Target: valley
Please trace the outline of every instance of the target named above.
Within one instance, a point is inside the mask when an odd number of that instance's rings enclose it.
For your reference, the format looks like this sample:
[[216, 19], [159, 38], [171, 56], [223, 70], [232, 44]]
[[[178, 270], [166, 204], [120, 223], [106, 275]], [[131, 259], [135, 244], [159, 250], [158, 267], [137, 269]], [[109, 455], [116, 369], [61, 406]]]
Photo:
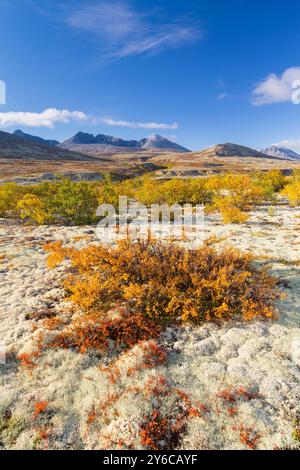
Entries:
[[[144, 143], [144, 147], [124, 147], [124, 142], [138, 145], [138, 141], [123, 141], [107, 136], [95, 136], [84, 133], [80, 133], [62, 144], [55, 144], [50, 140], [50, 145], [45, 142], [41, 143], [40, 138], [17, 131], [17, 135], [4, 132], [0, 132], [0, 182], [14, 181], [25, 182], [45, 180], [50, 174], [50, 180], [55, 174], [70, 175], [82, 174], [81, 179], [87, 179], [110, 173], [116, 178], [133, 177], [152, 172], [154, 178], [164, 178], [177, 177], [181, 178], [200, 177], [211, 174], [217, 174], [225, 171], [236, 172], [266, 171], [278, 168], [288, 174], [300, 166], [300, 156], [291, 158], [269, 155], [250, 148], [235, 144], [220, 144], [204, 150], [196, 151], [189, 151], [165, 139], [161, 138]], [[107, 144], [95, 143], [96, 137], [100, 138], [108, 137]], [[111, 145], [111, 141], [117, 141], [118, 145]]]

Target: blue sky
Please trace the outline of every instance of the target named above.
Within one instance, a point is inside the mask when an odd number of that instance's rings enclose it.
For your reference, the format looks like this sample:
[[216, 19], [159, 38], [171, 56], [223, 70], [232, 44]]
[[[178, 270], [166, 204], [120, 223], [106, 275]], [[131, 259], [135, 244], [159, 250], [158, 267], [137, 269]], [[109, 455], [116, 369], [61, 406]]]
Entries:
[[140, 138], [155, 133], [165, 135], [191, 149], [205, 148], [216, 143], [234, 142], [258, 148], [280, 142], [300, 152], [300, 107], [292, 102], [292, 83], [300, 79], [299, 29], [300, 3], [296, 0], [275, 1], [241, 0], [84, 0], [0, 0], [0, 79], [6, 83], [6, 104], [0, 104], [0, 128], [9, 131], [19, 128], [37, 135], [63, 140], [81, 130], [93, 133], [104, 133], [125, 138]]

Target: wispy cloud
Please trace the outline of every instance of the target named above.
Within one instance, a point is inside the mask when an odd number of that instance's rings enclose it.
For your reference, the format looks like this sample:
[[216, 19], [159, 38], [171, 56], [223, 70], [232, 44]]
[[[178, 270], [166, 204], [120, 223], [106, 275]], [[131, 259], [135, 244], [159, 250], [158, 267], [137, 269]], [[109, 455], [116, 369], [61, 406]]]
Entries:
[[257, 106], [266, 105], [277, 103], [291, 102], [294, 91], [293, 87], [293, 83], [298, 80], [300, 80], [300, 67], [292, 67], [285, 70], [281, 75], [277, 75], [274, 73], [272, 73], [263, 80], [257, 85], [255, 87], [252, 93], [252, 97], [251, 98], [252, 104]]
[[41, 112], [18, 112], [14, 111], [4, 112], [0, 112], [0, 127], [4, 128], [19, 125], [29, 127], [40, 127], [53, 128], [58, 123], [67, 124], [73, 121], [84, 121], [94, 125], [100, 123], [110, 126], [117, 127], [123, 127], [135, 129], [145, 129], [152, 130], [156, 129], [165, 130], [177, 130], [180, 125], [176, 122], [170, 124], [166, 123], [133, 121], [117, 120], [109, 118], [97, 118], [91, 115], [88, 115], [81, 111], [60, 110], [55, 108], [48, 108]]
[[218, 101], [222, 101], [228, 97], [228, 93], [227, 92], [223, 92], [223, 93], [218, 94], [216, 100]]
[[293, 140], [283, 140], [280, 142], [278, 142], [271, 145], [273, 145], [277, 147], [286, 148], [292, 150], [297, 153], [300, 154], [300, 139], [297, 139]]
[[152, 122], [136, 122], [119, 120], [109, 119], [104, 118], [102, 121], [105, 124], [109, 126], [124, 127], [136, 129], [169, 129], [173, 130], [178, 129], [179, 125], [176, 122], [171, 124]]
[[104, 0], [95, 2], [87, 2], [84, 4], [70, 9], [64, 17], [64, 21], [72, 28], [76, 30], [88, 33], [89, 37], [96, 38], [103, 50], [106, 57], [112, 60], [136, 55], [157, 53], [163, 50], [173, 48], [180, 47], [195, 41], [202, 35], [202, 31], [192, 20], [167, 22], [157, 11], [139, 11], [135, 9], [126, 2]]
[[53, 128], [56, 123], [68, 123], [72, 121], [84, 121], [88, 119], [88, 117], [84, 112], [78, 111], [61, 110], [54, 108], [49, 108], [39, 113], [27, 112], [12, 112], [14, 111], [0, 113], [0, 126], [5, 128], [7, 127], [19, 125], [21, 126], [36, 127], [40, 127]]

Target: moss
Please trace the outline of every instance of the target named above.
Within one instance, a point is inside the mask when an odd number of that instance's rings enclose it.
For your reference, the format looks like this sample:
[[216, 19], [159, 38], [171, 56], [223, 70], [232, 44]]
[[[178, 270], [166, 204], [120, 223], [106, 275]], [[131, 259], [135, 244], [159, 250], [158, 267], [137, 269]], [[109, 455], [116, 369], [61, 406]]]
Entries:
[[292, 433], [292, 436], [294, 440], [295, 440], [299, 447], [300, 449], [300, 422], [298, 419], [294, 424], [294, 429]]
[[0, 419], [0, 435], [2, 440], [9, 446], [13, 445], [17, 439], [20, 434], [25, 430], [26, 424], [26, 420], [21, 417], [16, 417], [12, 416], [10, 412], [6, 412]]

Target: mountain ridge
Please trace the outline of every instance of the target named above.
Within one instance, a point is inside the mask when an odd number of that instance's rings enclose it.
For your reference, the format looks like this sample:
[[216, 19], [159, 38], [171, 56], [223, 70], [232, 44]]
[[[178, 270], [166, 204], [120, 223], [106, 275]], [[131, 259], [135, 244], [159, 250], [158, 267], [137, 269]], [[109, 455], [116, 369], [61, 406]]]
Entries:
[[225, 143], [223, 144], [217, 144], [213, 146], [206, 149], [195, 152], [199, 155], [207, 157], [211, 156], [212, 157], [229, 158], [233, 157], [244, 158], [277, 158], [262, 152], [246, 146], [238, 144], [230, 143]]
[[271, 145], [273, 146], [267, 148], [263, 150], [262, 151], [272, 156], [274, 156], [282, 159], [295, 161], [300, 160], [300, 155], [292, 150], [287, 148], [275, 145]]
[[16, 130], [12, 133], [0, 131], [0, 156], [4, 157], [19, 158], [53, 159], [62, 158], [71, 159], [98, 158], [102, 159], [102, 157], [116, 154], [116, 158], [122, 154], [133, 154], [137, 153], [141, 155], [161, 154], [168, 158], [168, 154], [183, 154], [183, 160], [189, 155], [194, 159], [211, 158], [231, 158], [266, 159], [293, 161], [300, 162], [300, 155], [288, 149], [274, 145], [261, 151], [242, 145], [228, 142], [223, 144], [217, 144], [209, 148], [192, 152], [176, 143], [172, 142], [165, 137], [156, 134], [140, 140], [127, 140], [103, 134], [98, 134], [94, 135], [86, 132], [79, 132], [69, 139], [61, 143], [56, 140], [49, 140], [23, 132], [22, 130]]
[[42, 144], [47, 145], [51, 147], [55, 147], [55, 146], [59, 145], [60, 142], [56, 140], [45, 139], [41, 137], [33, 135], [26, 133], [19, 129], [16, 130], [11, 134], [29, 141]]
[[170, 140], [165, 137], [155, 134], [147, 138], [144, 138], [139, 141], [135, 140], [126, 140], [103, 134], [99, 134], [95, 135], [83, 132], [79, 132], [59, 145], [61, 146], [59, 147], [73, 149], [77, 145], [83, 146], [86, 145], [104, 145], [104, 150], [108, 150], [105, 146], [118, 148], [140, 150], [159, 150], [181, 152], [188, 152], [191, 151]]
[[91, 161], [93, 157], [76, 152], [71, 151], [67, 149], [63, 149], [57, 146], [50, 146], [46, 144], [32, 141], [4, 131], [0, 131], [0, 158], [16, 159], [23, 160], [44, 160], [57, 161], [61, 160], [80, 161]]

